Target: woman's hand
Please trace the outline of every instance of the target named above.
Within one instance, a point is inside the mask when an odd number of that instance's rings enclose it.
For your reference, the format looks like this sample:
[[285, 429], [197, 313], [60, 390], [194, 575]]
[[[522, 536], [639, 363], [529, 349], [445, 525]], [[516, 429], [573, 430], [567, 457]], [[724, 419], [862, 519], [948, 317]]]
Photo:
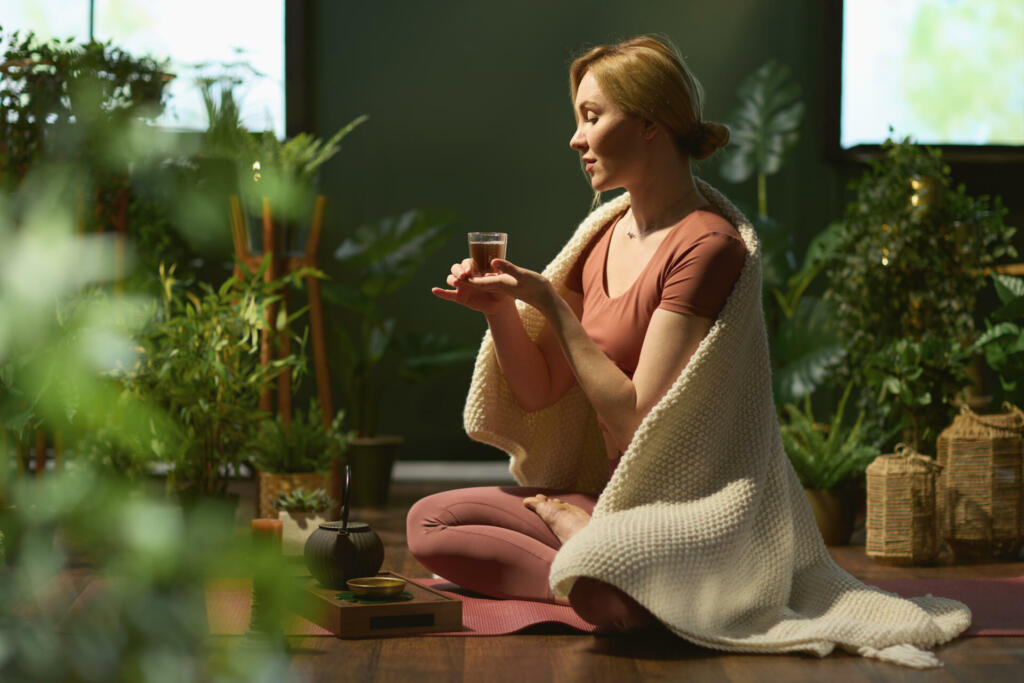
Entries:
[[496, 273], [474, 276], [468, 281], [472, 286], [485, 293], [505, 296], [521, 300], [539, 310], [543, 314], [547, 316], [554, 298], [558, 296], [550, 282], [539, 273], [517, 266], [504, 259], [493, 259], [491, 265]]
[[470, 279], [473, 275], [473, 259], [467, 258], [461, 262], [453, 264], [450, 273], [447, 278], [447, 284], [454, 289], [447, 290], [437, 287], [432, 288], [432, 293], [439, 298], [457, 303], [487, 315], [496, 314], [502, 307], [511, 304], [511, 299], [506, 295], [496, 291], [485, 291], [477, 287]]

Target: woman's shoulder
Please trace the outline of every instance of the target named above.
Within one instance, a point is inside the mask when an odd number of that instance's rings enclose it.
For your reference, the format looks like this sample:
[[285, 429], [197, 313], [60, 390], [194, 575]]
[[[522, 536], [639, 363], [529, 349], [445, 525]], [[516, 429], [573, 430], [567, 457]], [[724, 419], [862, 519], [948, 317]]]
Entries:
[[743, 238], [736, 226], [726, 219], [720, 211], [713, 205], [709, 204], [694, 211], [683, 220], [684, 225], [678, 226], [685, 229], [675, 231], [679, 239], [688, 239], [692, 241], [701, 241], [709, 235], [719, 236], [744, 244]]
[[663, 268], [666, 273], [685, 266], [690, 266], [699, 261], [709, 261], [720, 267], [724, 263], [730, 263], [736, 268], [742, 267], [747, 251], [747, 245], [737, 228], [712, 206], [700, 208], [687, 216], [676, 228], [668, 238], [672, 241], [666, 250]]

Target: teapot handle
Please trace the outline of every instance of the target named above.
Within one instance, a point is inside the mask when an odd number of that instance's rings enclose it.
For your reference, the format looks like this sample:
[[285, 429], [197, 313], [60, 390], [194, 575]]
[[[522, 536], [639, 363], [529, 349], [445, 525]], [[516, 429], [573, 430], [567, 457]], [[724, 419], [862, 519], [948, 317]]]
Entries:
[[349, 510], [350, 494], [351, 466], [346, 463], [344, 471], [343, 486], [342, 492], [341, 531], [344, 533], [347, 529]]

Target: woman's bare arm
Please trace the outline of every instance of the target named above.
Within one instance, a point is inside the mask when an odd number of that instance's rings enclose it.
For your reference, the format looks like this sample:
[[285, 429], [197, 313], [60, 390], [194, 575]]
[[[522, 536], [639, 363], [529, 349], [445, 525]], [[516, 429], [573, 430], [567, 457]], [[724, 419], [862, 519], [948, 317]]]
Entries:
[[[452, 266], [447, 282], [452, 289], [433, 288], [433, 293], [440, 298], [460, 304], [484, 314], [491, 331], [499, 364], [515, 399], [522, 409], [531, 412], [544, 408], [556, 402], [575, 382], [575, 378], [550, 327], [545, 326], [535, 343], [524, 329], [512, 297], [496, 292], [486, 292], [474, 286], [468, 279], [473, 275], [471, 258]], [[564, 301], [577, 319], [582, 315], [582, 294], [566, 290]]]
[[[548, 407], [558, 400], [576, 381], [559, 343], [550, 326], [545, 326], [535, 343], [526, 333], [514, 304], [510, 303], [495, 314], [486, 316], [495, 346], [497, 359], [511, 391], [519, 406], [529, 412]], [[573, 316], [578, 320], [582, 312], [582, 295], [569, 291], [562, 300]]]
[[631, 379], [603, 352], [584, 330], [577, 314], [542, 276], [504, 261], [496, 261], [502, 274], [474, 279], [474, 285], [485, 291], [495, 291], [523, 300], [537, 308], [546, 318], [553, 337], [558, 343], [569, 368], [590, 401], [619, 451], [625, 451], [641, 421], [667, 391], [685, 367], [713, 323], [709, 318], [685, 315], [661, 309], [655, 310], [647, 330], [636, 371]]

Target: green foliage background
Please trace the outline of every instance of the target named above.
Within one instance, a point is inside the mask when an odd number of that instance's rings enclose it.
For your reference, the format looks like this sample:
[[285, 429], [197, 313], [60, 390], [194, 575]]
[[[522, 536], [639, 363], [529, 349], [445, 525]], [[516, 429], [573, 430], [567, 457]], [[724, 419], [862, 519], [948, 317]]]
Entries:
[[861, 405], [880, 426], [899, 423], [908, 430], [904, 440], [922, 452], [932, 452], [938, 432], [951, 420], [954, 410], [950, 402], [967, 382], [966, 369], [971, 360], [966, 350], [977, 337], [977, 293], [988, 284], [987, 267], [1017, 255], [1012, 240], [1015, 230], [1002, 222], [1006, 212], [999, 197], [970, 196], [963, 185], [953, 186], [950, 170], [938, 151], [903, 142], [887, 142], [885, 159], [872, 163], [869, 170], [852, 186], [856, 196], [848, 205], [843, 220], [831, 228], [837, 245], [827, 269], [828, 283], [825, 299], [835, 306], [838, 331], [847, 352], [842, 375], [861, 389]]

